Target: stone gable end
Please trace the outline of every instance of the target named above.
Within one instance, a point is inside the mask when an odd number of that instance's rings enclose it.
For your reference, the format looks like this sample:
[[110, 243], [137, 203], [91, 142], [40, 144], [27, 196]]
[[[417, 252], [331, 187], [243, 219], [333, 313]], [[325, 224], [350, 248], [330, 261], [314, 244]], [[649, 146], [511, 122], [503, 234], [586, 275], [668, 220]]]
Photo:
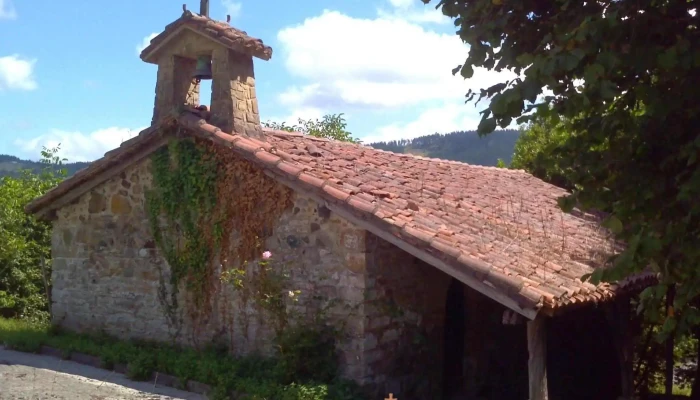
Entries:
[[[53, 266], [53, 317], [55, 322], [68, 329], [80, 332], [104, 332], [122, 338], [169, 340], [173, 334], [159, 297], [160, 282], [169, 280], [169, 267], [155, 244], [151, 234], [146, 209], [146, 193], [152, 186], [151, 160], [145, 159], [79, 197], [75, 202], [58, 210], [53, 226], [52, 248]], [[298, 301], [289, 305], [298, 315], [312, 317], [324, 304], [313, 298], [336, 299], [340, 304], [329, 309], [328, 318], [343, 322], [348, 335], [340, 346], [345, 366], [362, 375], [357, 364], [363, 345], [363, 325], [362, 304], [366, 282], [366, 232], [334, 214], [308, 197], [294, 193], [292, 197], [293, 206], [283, 213], [263, 248], [273, 253], [273, 259], [285, 259], [290, 274], [288, 290], [299, 291]], [[199, 333], [196, 342], [225, 341], [237, 355], [254, 352], [271, 353], [274, 334], [271, 322], [252, 304], [243, 302], [241, 296], [224, 283], [217, 286], [212, 302], [214, 310]], [[193, 345], [189, 332], [192, 326], [185, 315], [180, 342]], [[187, 301], [182, 289], [180, 305]], [[349, 312], [347, 305], [356, 305], [353, 312]]]

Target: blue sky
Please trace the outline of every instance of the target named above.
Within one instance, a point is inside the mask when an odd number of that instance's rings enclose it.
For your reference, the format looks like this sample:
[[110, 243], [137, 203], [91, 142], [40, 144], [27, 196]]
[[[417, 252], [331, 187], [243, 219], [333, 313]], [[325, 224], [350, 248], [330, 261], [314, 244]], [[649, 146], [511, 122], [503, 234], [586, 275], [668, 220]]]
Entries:
[[[366, 142], [414, 137], [433, 133], [476, 128], [479, 111], [484, 105], [463, 105], [464, 95], [469, 88], [477, 89], [504, 80], [504, 75], [479, 70], [469, 82], [451, 75], [451, 69], [463, 61], [468, 50], [455, 34], [454, 24], [431, 5], [426, 6], [419, 0], [211, 0], [210, 13], [212, 18], [223, 20], [230, 14], [231, 24], [262, 40], [273, 48], [272, 60], [255, 60], [256, 83], [261, 119], [294, 122], [299, 118], [316, 118], [328, 113], [345, 113], [350, 131]], [[36, 159], [42, 146], [61, 144], [63, 155], [71, 161], [94, 160], [147, 126], [151, 118], [157, 67], [139, 60], [138, 51], [151, 37], [180, 16], [182, 3], [187, 2], [189, 10], [198, 11], [199, 0], [168, 1], [164, 0], [105, 2], [82, 0], [0, 0], [0, 153]]]

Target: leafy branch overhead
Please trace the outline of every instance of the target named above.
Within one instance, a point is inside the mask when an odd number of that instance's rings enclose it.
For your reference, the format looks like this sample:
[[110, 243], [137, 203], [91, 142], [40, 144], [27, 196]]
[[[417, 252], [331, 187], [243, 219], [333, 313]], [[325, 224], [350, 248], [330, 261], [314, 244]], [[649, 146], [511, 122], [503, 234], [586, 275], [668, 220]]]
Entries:
[[[564, 117], [569, 136], [552, 152], [574, 192], [560, 203], [567, 209], [575, 206], [609, 211], [612, 215], [606, 223], [629, 247], [610, 262], [613, 266], [592, 278], [614, 280], [649, 268], [661, 276], [661, 284], [644, 292], [640, 308], [647, 311], [648, 317], [664, 323], [664, 332], [686, 331], [688, 327], [700, 323], [700, 312], [692, 304], [698, 300], [700, 293], [700, 199], [700, 171], [698, 167], [700, 111], [700, 33], [698, 29], [697, 1], [682, 0], [650, 1], [626, 0], [611, 1], [535, 0], [440, 0], [435, 2], [445, 15], [453, 17], [458, 34], [469, 47], [467, 59], [454, 72], [470, 79], [477, 68], [514, 72], [518, 76], [478, 92], [467, 93], [467, 101], [489, 99], [479, 127], [482, 135], [515, 121], [522, 123], [538, 118], [551, 118], [554, 125]], [[673, 307], [661, 307], [668, 288], [676, 285]]]

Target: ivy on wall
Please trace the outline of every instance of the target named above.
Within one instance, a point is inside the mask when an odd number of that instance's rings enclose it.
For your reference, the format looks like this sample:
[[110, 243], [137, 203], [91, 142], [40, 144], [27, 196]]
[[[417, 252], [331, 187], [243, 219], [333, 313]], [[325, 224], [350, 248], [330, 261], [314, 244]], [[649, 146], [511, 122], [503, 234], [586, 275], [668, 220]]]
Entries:
[[169, 321], [178, 335], [182, 325], [182, 318], [177, 316], [183, 311], [178, 302], [180, 289], [185, 289], [187, 304], [185, 308], [195, 325], [211, 312], [211, 298], [217, 291], [218, 274], [232, 269], [243, 271], [247, 262], [260, 256], [260, 239], [271, 235], [273, 225], [291, 205], [291, 191], [268, 177], [257, 167], [236, 155], [231, 149], [209, 142], [186, 138], [175, 138], [152, 155], [153, 187], [147, 193], [147, 210], [150, 226], [155, 242], [170, 267], [169, 279], [161, 279], [160, 297]]
[[210, 266], [214, 250], [220, 246], [222, 224], [214, 213], [217, 199], [218, 162], [192, 140], [171, 140], [168, 145], [155, 152], [151, 158], [154, 187], [146, 193], [147, 209], [151, 231], [156, 243], [170, 267], [170, 282], [171, 289], [169, 301], [165, 308], [169, 318], [173, 323], [178, 305], [178, 292], [181, 286], [186, 288], [191, 298], [193, 309], [200, 309], [205, 305], [210, 273]]
[[[147, 212], [153, 236], [158, 248], [170, 267], [170, 274], [161, 269], [160, 299], [171, 327], [174, 340], [181, 333], [183, 324], [182, 314], [185, 309], [192, 324], [192, 340], [196, 342], [212, 311], [214, 302], [223, 328], [228, 329], [229, 349], [234, 350], [234, 326], [247, 335], [248, 329], [248, 300], [257, 309], [253, 316], [266, 320], [274, 331], [279, 367], [285, 381], [308, 380], [328, 380], [337, 375], [336, 342], [357, 305], [347, 305], [338, 327], [329, 325], [325, 314], [338, 307], [338, 299], [331, 299], [315, 313], [314, 318], [296, 321], [297, 313], [287, 306], [296, 301], [301, 292], [291, 287], [289, 271], [304, 263], [292, 254], [271, 255], [264, 247], [265, 240], [272, 235], [274, 226], [280, 222], [284, 213], [292, 208], [292, 191], [269, 177], [258, 167], [237, 155], [229, 148], [206, 141], [177, 138], [152, 155], [153, 186], [147, 193]], [[235, 292], [239, 305], [227, 296]], [[178, 296], [182, 288], [186, 296]]]

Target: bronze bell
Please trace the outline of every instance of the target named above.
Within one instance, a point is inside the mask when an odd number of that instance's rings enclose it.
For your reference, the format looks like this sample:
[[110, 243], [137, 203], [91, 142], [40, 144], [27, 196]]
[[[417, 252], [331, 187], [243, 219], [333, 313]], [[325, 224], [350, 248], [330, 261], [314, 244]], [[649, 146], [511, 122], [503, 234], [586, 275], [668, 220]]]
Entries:
[[212, 80], [212, 62], [210, 56], [203, 55], [197, 58], [196, 68], [193, 77], [198, 83], [202, 80]]

